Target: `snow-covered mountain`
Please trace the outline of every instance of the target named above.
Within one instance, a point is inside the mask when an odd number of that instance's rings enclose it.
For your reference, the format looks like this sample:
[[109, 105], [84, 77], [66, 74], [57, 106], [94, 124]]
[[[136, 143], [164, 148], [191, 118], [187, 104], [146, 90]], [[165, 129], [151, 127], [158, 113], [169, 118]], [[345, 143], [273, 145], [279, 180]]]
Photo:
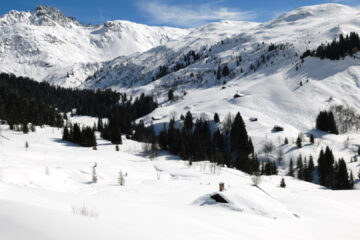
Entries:
[[44, 80], [59, 85], [72, 87], [77, 86], [87, 77], [97, 71], [100, 67], [102, 62], [110, 60], [120, 56], [130, 55], [137, 52], [142, 52], [187, 34], [187, 30], [165, 27], [152, 27], [127, 21], [109, 21], [104, 24], [85, 26], [73, 18], [67, 17], [59, 10], [48, 6], [39, 6], [32, 12], [11, 11], [0, 18], [0, 71], [13, 73], [17, 75], [27, 76], [40, 81]]
[[[360, 32], [360, 11], [343, 5], [335, 4], [323, 4], [309, 7], [303, 7], [282, 15], [271, 21], [262, 24], [224, 21], [193, 30], [186, 36], [150, 50], [146, 52], [114, 60], [107, 63], [81, 86], [85, 88], [113, 88], [134, 93], [143, 92], [150, 92], [165, 100], [168, 89], [173, 88], [178, 95], [188, 92], [183, 100], [167, 106], [182, 113], [191, 105], [197, 105], [191, 109], [197, 112], [219, 112], [224, 115], [231, 109], [238, 109], [248, 117], [265, 114], [273, 122], [279, 122], [294, 127], [300, 131], [306, 131], [314, 127], [314, 119], [319, 110], [335, 103], [349, 104], [360, 111], [360, 92], [357, 86], [359, 60], [348, 57], [338, 61], [323, 60], [307, 57], [303, 63], [299, 56], [307, 49], [316, 48], [319, 44], [331, 41], [341, 33]], [[226, 65], [230, 74], [217, 79], [218, 69], [221, 73]], [[232, 98], [235, 93], [241, 93], [244, 97], [236, 100]], [[225, 90], [220, 86], [226, 81]], [[333, 103], [326, 102], [331, 96]], [[172, 112], [162, 109], [156, 111]]]
[[[315, 48], [322, 43], [330, 42], [341, 34], [347, 34], [351, 32], [360, 32], [360, 11], [340, 4], [324, 4], [314, 6], [303, 7], [282, 15], [270, 21], [261, 24], [224, 21], [193, 30], [186, 36], [145, 52], [127, 57], [115, 59], [104, 64], [102, 68], [80, 86], [84, 88], [111, 88], [137, 95], [142, 92], [151, 93], [158, 97], [161, 106], [143, 120], [149, 124], [155, 116], [155, 127], [162, 128], [162, 123], [167, 122], [175, 113], [177, 119], [188, 111], [197, 117], [205, 114], [210, 120], [216, 111], [222, 120], [229, 113], [241, 112], [256, 150], [260, 155], [265, 141], [281, 143], [285, 138], [296, 139], [299, 133], [314, 134], [318, 139], [317, 145], [308, 145], [300, 149], [289, 147], [280, 147], [285, 153], [286, 159], [295, 158], [300, 154], [317, 156], [320, 150], [329, 144], [334, 150], [336, 157], [346, 157], [350, 166], [357, 172], [357, 164], [349, 162], [360, 139], [359, 134], [351, 132], [337, 136], [325, 135], [314, 131], [316, 117], [319, 112], [335, 105], [342, 105], [350, 107], [360, 114], [360, 65], [359, 58], [347, 57], [337, 61], [308, 57], [302, 61], [300, 57], [305, 50]], [[179, 100], [174, 102], [167, 102], [168, 89], [173, 89]], [[274, 125], [284, 126], [285, 131], [278, 133], [271, 132]], [[230, 73], [225, 77], [223, 71], [227, 67]], [[257, 118], [258, 122], [250, 122], [249, 118]], [[240, 98], [233, 98], [236, 93]]]

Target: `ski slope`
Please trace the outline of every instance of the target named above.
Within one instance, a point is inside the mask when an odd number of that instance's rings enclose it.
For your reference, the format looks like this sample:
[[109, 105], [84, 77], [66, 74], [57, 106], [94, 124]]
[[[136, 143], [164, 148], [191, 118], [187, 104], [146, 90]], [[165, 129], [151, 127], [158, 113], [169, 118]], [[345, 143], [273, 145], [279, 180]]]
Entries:
[[[6, 125], [2, 125], [2, 136], [0, 146], [0, 239], [14, 240], [21, 239], [37, 240], [60, 239], [166, 239], [262, 239], [266, 236], [271, 239], [318, 239], [323, 236], [329, 239], [358, 239], [360, 235], [358, 226], [360, 206], [360, 192], [355, 190], [351, 191], [334, 191], [289, 177], [284, 177], [288, 186], [284, 189], [279, 187], [282, 171], [279, 176], [264, 176], [258, 188], [253, 186], [250, 176], [234, 169], [220, 168], [211, 169], [211, 164], [205, 162], [195, 163], [190, 168], [186, 161], [180, 161], [175, 157], [162, 153], [152, 161], [142, 154], [142, 144], [124, 138], [119, 152], [115, 152], [115, 146], [106, 141], [98, 138], [98, 151], [81, 147], [61, 141], [61, 130], [49, 127], [37, 128], [36, 132], [25, 135], [8, 130]], [[226, 190], [222, 194], [231, 203], [225, 204], [215, 204], [208, 195], [218, 192], [218, 182], [224, 182]], [[78, 209], [84, 206], [96, 217], [81, 216], [73, 213], [73, 208]], [[91, 183], [92, 167], [96, 161], [98, 181], [95, 185]], [[125, 178], [125, 186], [118, 186], [118, 174], [120, 170], [128, 174]], [[79, 121], [75, 118], [71, 121], [91, 125], [97, 120], [83, 117]], [[29, 149], [24, 148], [26, 140], [29, 144]]]

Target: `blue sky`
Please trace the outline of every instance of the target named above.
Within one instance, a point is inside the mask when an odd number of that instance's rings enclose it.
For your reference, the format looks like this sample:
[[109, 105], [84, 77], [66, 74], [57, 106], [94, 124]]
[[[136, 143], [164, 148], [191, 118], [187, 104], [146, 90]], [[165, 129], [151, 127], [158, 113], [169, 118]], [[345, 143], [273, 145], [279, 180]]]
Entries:
[[190, 27], [199, 26], [213, 21], [217, 21], [225, 19], [232, 20], [242, 20], [263, 22], [271, 19], [283, 13], [294, 9], [301, 6], [333, 2], [335, 2], [357, 7], [360, 7], [360, 0], [335, 0], [331, 1], [319, 0], [6, 0], [1, 3], [0, 8], [1, 16], [11, 10], [33, 10], [38, 5], [47, 5], [56, 7], [65, 13], [65, 15], [75, 17], [81, 22], [86, 24], [91, 23], [102, 23], [108, 20], [114, 20], [116, 19], [127, 20], [150, 25], [164, 25], [182, 27]]

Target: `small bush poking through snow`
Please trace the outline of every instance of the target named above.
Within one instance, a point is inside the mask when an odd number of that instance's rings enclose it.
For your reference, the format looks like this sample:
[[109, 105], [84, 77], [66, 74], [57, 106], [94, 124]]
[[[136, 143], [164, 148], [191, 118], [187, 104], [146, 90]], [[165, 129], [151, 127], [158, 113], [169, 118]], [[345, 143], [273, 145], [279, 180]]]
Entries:
[[72, 208], [73, 214], [78, 215], [89, 217], [91, 217], [95, 218], [99, 216], [98, 212], [94, 209], [89, 209], [84, 203], [83, 206], [79, 207], [75, 206], [72, 206]]
[[258, 186], [261, 182], [261, 175], [259, 173], [255, 173], [255, 174], [251, 176], [251, 181], [252, 179], [253, 186]]
[[124, 173], [120, 170], [118, 180], [118, 182], [120, 186], [124, 186], [125, 184], [125, 178], [126, 174], [122, 174]]

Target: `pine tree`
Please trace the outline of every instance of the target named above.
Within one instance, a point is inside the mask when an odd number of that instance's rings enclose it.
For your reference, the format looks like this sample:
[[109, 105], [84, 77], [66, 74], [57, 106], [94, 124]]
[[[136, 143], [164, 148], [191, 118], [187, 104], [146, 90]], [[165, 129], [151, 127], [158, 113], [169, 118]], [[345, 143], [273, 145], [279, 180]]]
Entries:
[[68, 141], [70, 139], [69, 135], [69, 131], [67, 126], [65, 126], [63, 131], [63, 135], [62, 138], [64, 141]]
[[319, 181], [321, 185], [331, 188], [333, 187], [334, 177], [334, 166], [333, 168], [334, 161], [334, 157], [329, 147], [327, 145], [325, 152], [321, 149], [318, 160], [318, 167]]
[[298, 172], [297, 177], [301, 180], [305, 179], [304, 178], [304, 171], [302, 158], [301, 154], [300, 154], [297, 159], [297, 168]]
[[288, 175], [292, 177], [294, 177], [293, 162], [292, 158], [291, 160], [290, 158], [289, 168]]
[[310, 143], [313, 144], [314, 144], [314, 135], [312, 134], [310, 134]]
[[220, 66], [218, 66], [217, 75], [217, 80], [220, 80], [221, 78], [221, 70]]
[[338, 132], [334, 117], [333, 113], [330, 110], [329, 112], [325, 111], [321, 111], [318, 115], [316, 121], [316, 128], [323, 131], [334, 134], [338, 134]]
[[30, 133], [29, 132], [28, 124], [27, 123], [23, 123], [22, 126], [22, 130], [24, 134]]
[[345, 162], [344, 159], [339, 159], [337, 168], [335, 174], [335, 189], [349, 189], [350, 187], [349, 177], [347, 167]]
[[284, 178], [282, 178], [280, 184], [280, 185], [281, 188], [285, 188], [286, 186], [286, 184]]
[[309, 164], [308, 162], [307, 166], [304, 171], [304, 180], [310, 182], [314, 181], [313, 180], [313, 176], [314, 166], [313, 158], [311, 154], [309, 158]]
[[354, 187], [354, 179], [352, 171], [350, 171], [349, 185], [349, 189], [353, 189]]
[[297, 149], [298, 148], [302, 148], [302, 141], [300, 136], [298, 136], [296, 142]]
[[226, 64], [223, 68], [222, 73], [222, 75], [226, 77], [227, 76], [229, 75], [229, 69], [227, 65]]
[[214, 115], [214, 121], [215, 123], [219, 123], [220, 121], [219, 116], [216, 112]]
[[174, 99], [174, 93], [172, 89], [171, 88], [168, 92], [168, 100], [171, 101]]
[[111, 133], [110, 140], [112, 144], [122, 144], [121, 132], [120, 128], [114, 127], [115, 128], [111, 129]]
[[191, 111], [188, 111], [185, 117], [184, 124], [185, 129], [189, 131], [192, 129], [193, 125], [193, 118], [191, 113], [189, 112]]
[[284, 143], [286, 146], [289, 142], [287, 137], [285, 137]]
[[104, 128], [102, 119], [99, 117], [98, 120], [97, 126], [97, 130], [100, 132], [102, 132]]

